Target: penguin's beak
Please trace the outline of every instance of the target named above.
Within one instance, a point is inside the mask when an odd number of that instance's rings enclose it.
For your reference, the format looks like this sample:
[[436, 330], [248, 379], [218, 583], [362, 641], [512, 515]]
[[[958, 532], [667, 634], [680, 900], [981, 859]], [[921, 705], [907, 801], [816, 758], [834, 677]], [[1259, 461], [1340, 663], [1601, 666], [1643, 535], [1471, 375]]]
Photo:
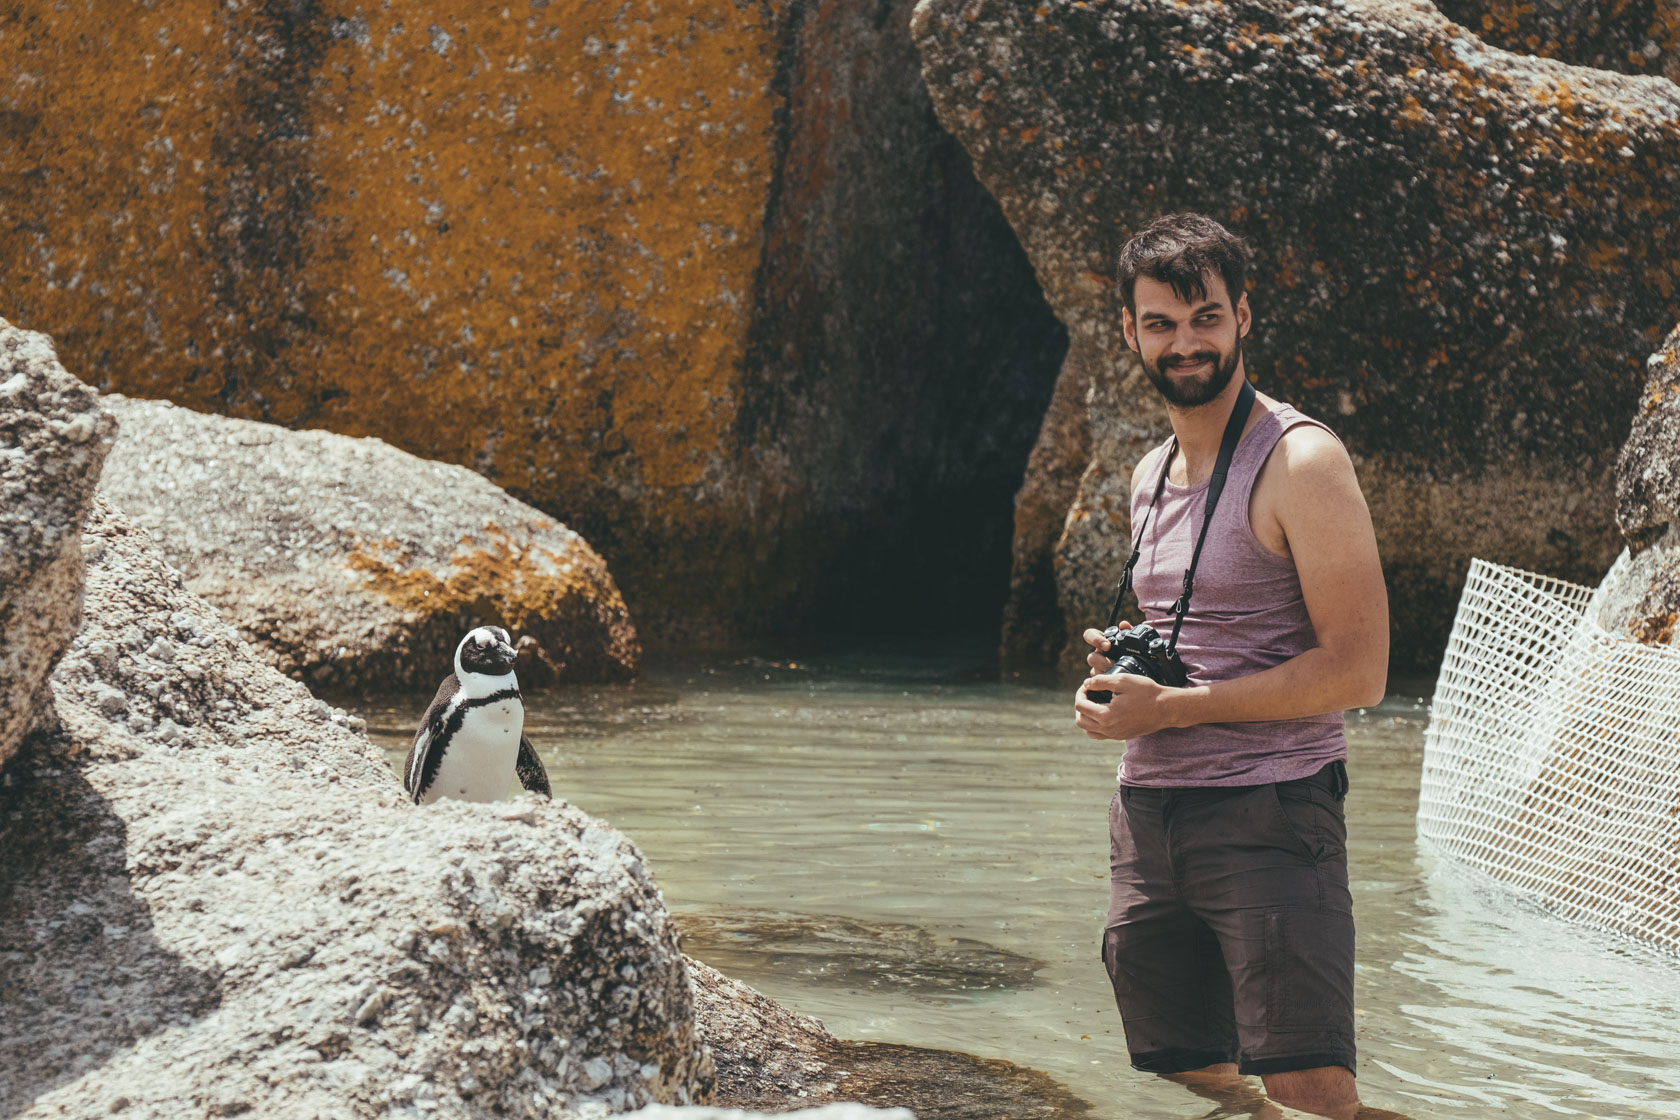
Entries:
[[512, 645], [502, 642], [497, 642], [487, 653], [488, 658], [503, 672], [512, 669], [517, 659], [517, 654]]

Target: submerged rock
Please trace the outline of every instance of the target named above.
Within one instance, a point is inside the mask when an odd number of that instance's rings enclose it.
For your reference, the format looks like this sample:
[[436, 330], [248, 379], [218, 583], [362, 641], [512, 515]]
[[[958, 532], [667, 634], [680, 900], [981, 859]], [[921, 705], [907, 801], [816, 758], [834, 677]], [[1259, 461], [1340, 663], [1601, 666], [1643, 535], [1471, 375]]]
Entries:
[[[1225, 222], [1255, 247], [1249, 368], [1261, 389], [1333, 424], [1349, 446], [1370, 502], [1390, 584], [1395, 669], [1431, 666], [1442, 650], [1469, 556], [1481, 555], [1582, 581], [1598, 579], [1617, 549], [1611, 472], [1651, 349], [1671, 325], [1680, 257], [1680, 88], [1660, 77], [1634, 77], [1507, 53], [1484, 44], [1422, 2], [1298, 4], [1291, 0], [921, 1], [912, 24], [937, 112], [970, 153], [980, 180], [1001, 202], [1072, 342], [1063, 377], [1090, 378], [1088, 424], [1048, 423], [1034, 454], [1033, 504], [1019, 522], [1015, 595], [1043, 602], [1042, 571], [1055, 570], [1067, 642], [1102, 614], [1126, 549], [1129, 469], [1166, 430], [1157, 397], [1125, 349], [1111, 280], [1116, 251], [1130, 233], [1161, 211], [1193, 209]], [[1067, 463], [1083, 456], [1086, 467], [1046, 556], [1044, 496], [1066, 494]]]
[[422, 460], [374, 439], [358, 439], [197, 413], [166, 403], [106, 397], [123, 428], [100, 490], [147, 531], [196, 593], [207, 599], [275, 667], [317, 689], [432, 688], [449, 670], [459, 637], [479, 624], [502, 624], [521, 642], [520, 680], [527, 686], [557, 679], [593, 681], [629, 678], [636, 668], [640, 647], [622, 598], [602, 559], [580, 535], [511, 497], [466, 468]]
[[1600, 587], [1599, 625], [1612, 633], [1632, 637], [1647, 645], [1673, 645], [1680, 622], [1680, 327], [1676, 327], [1659, 350], [1650, 357], [1645, 389], [1617, 469], [1618, 523], [1628, 544], [1628, 557]]
[[900, 923], [863, 921], [838, 915], [797, 914], [736, 908], [723, 910], [684, 913], [677, 919], [686, 951], [700, 955], [715, 966], [752, 968], [757, 973], [795, 976], [800, 982], [885, 990], [943, 1002], [979, 993], [1031, 987], [1042, 962], [973, 939], [937, 937], [919, 926]]
[[913, 1114], [902, 1108], [882, 1109], [851, 1102], [841, 1102], [813, 1108], [778, 1112], [751, 1112], [741, 1109], [712, 1106], [679, 1106], [653, 1105], [629, 1115], [626, 1120], [751, 1120], [756, 1117], [778, 1116], [799, 1118], [803, 1120], [915, 1120]]
[[115, 423], [94, 392], [62, 368], [47, 335], [18, 329], [0, 318], [0, 766], [13, 755], [28, 729], [51, 711], [49, 674], [78, 629], [82, 602], [82, 524], [115, 432]]
[[143, 532], [101, 498], [88, 524], [87, 620], [53, 676], [61, 731], [29, 739], [0, 784], [0, 1045], [0, 1114], [25, 1117], [222, 1115], [372, 1117], [401, 1115], [549, 1117], [705, 1100], [713, 1072], [696, 1031], [689, 978], [659, 893], [637, 851], [621, 835], [561, 801], [407, 804], [384, 757], [350, 720], [262, 662], [170, 568]]
[[1092, 1107], [1048, 1075], [1004, 1061], [951, 1052], [884, 1043], [839, 1041], [815, 1018], [793, 1012], [751, 988], [691, 959], [700, 1027], [717, 1065], [717, 1103], [778, 1112], [793, 1100], [815, 1104], [846, 1100], [884, 1107], [905, 1107], [922, 1120], [1052, 1120], [1083, 1115]]

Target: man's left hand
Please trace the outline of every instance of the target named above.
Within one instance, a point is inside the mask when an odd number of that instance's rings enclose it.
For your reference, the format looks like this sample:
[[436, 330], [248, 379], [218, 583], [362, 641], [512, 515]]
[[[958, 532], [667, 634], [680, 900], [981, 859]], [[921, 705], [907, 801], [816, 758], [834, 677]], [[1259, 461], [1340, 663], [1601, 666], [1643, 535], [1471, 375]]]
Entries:
[[[1075, 699], [1076, 725], [1092, 739], [1123, 740], [1152, 733], [1170, 725], [1164, 710], [1168, 694], [1174, 691], [1146, 677], [1132, 674], [1094, 675], [1082, 682]], [[1111, 689], [1112, 699], [1108, 704], [1099, 704], [1087, 698], [1087, 689]]]

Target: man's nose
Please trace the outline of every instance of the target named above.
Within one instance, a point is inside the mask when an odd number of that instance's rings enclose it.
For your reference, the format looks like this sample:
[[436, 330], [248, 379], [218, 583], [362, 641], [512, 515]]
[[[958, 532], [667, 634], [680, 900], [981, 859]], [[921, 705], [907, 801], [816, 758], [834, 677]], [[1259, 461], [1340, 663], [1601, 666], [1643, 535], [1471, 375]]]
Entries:
[[1201, 349], [1201, 341], [1196, 331], [1191, 327], [1186, 325], [1175, 328], [1169, 349], [1170, 353], [1177, 355], [1189, 355]]

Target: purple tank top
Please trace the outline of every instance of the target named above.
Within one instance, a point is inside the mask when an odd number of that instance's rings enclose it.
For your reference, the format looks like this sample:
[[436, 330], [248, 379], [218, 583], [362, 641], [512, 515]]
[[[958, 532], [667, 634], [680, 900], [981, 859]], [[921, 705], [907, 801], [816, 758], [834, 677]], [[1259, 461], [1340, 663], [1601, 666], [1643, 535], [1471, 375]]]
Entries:
[[[1270, 551], [1256, 538], [1249, 520], [1250, 499], [1257, 476], [1284, 432], [1303, 424], [1325, 427], [1286, 404], [1260, 418], [1238, 443], [1197, 570], [1194, 591], [1177, 647], [1193, 685], [1237, 678], [1275, 666], [1317, 645], [1293, 561]], [[1129, 740], [1117, 775], [1123, 785], [1160, 787], [1256, 785], [1305, 777], [1347, 754], [1340, 712], [1294, 720], [1201, 725], [1163, 730]], [[1179, 595], [1205, 512], [1207, 481], [1187, 488], [1168, 481], [1145, 533], [1133, 582], [1145, 619], [1166, 637], [1172, 632], [1171, 605]], [[1138, 525], [1148, 506], [1166, 444], [1156, 451], [1132, 500], [1132, 525]]]

